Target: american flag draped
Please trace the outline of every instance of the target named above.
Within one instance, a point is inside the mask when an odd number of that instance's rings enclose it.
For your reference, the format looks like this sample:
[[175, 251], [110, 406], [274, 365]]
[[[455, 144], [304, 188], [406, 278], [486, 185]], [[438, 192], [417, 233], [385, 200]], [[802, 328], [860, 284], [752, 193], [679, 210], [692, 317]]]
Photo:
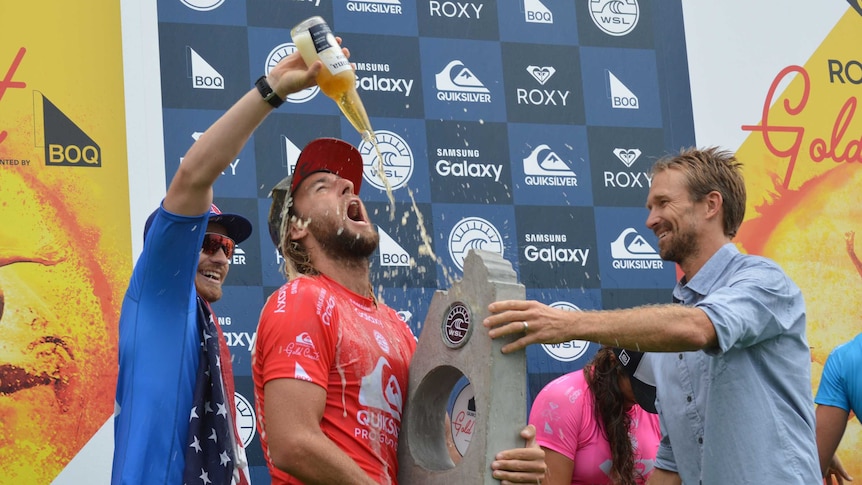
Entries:
[[202, 339], [202, 353], [197, 373], [193, 404], [189, 418], [188, 441], [185, 456], [184, 485], [218, 485], [247, 484], [245, 475], [236, 469], [238, 464], [236, 443], [237, 439], [233, 424], [233, 389], [232, 382], [226, 384], [225, 379], [232, 379], [232, 371], [225, 377], [221, 367], [222, 354], [219, 343], [223, 339], [207, 303], [198, 298], [199, 311], [204, 318], [198, 318]]

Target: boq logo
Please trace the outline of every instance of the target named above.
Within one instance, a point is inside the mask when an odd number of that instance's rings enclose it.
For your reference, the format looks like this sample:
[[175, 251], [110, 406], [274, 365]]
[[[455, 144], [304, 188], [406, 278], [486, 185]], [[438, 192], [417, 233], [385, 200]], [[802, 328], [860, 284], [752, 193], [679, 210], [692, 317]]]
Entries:
[[463, 302], [455, 302], [450, 305], [442, 322], [442, 326], [441, 331], [444, 344], [449, 348], [456, 349], [461, 347], [466, 344], [472, 332], [472, 327], [470, 324], [470, 312], [468, 307]]
[[101, 150], [99, 145], [49, 100], [37, 91], [34, 98], [35, 106], [34, 112], [37, 120], [41, 120], [42, 129], [44, 137], [45, 159], [45, 166], [94, 167], [102, 167]]

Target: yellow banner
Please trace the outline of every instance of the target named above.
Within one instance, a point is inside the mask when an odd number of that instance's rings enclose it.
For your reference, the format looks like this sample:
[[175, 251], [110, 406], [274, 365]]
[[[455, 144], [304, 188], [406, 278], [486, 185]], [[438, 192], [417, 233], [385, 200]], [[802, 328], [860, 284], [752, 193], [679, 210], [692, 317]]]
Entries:
[[4, 2], [2, 14], [3, 39], [0, 50], [0, 274], [0, 483], [49, 484], [112, 414], [116, 379], [117, 325], [120, 305], [130, 272], [129, 204], [119, 2], [94, 1], [90, 2]]
[[[854, 254], [862, 259], [862, 114], [857, 114], [862, 85], [862, 65], [858, 47], [862, 30], [862, 16], [850, 8], [804, 66], [787, 66], [777, 74], [764, 99], [762, 117], [741, 129], [752, 132], [736, 153], [745, 165], [748, 194], [747, 218], [736, 239], [745, 251], [770, 257], [780, 263], [802, 290], [807, 306], [809, 343], [811, 347], [813, 388], [816, 393], [825, 360], [832, 349], [862, 332], [862, 268], [854, 263]], [[846, 469], [858, 480], [862, 475], [862, 431], [856, 418], [852, 416], [838, 452]]]

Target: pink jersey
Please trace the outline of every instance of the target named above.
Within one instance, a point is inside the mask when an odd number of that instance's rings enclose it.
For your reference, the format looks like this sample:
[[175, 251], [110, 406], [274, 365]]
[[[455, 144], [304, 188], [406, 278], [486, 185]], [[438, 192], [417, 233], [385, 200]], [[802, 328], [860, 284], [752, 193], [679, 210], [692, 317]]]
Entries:
[[371, 477], [382, 484], [397, 484], [397, 450], [403, 402], [407, 392], [409, 364], [417, 344], [410, 330], [391, 308], [351, 292], [325, 276], [299, 277], [286, 284], [270, 296], [261, 314], [252, 364], [261, 442], [274, 484], [299, 484], [298, 480], [275, 468], [269, 458], [268, 446], [262, 427], [265, 422], [263, 385], [270, 380], [282, 378], [300, 379], [319, 385], [327, 390], [326, 406], [320, 426], [326, 436], [342, 449]]
[[[571, 485], [613, 485], [609, 475], [612, 461], [610, 447], [594, 414], [594, 400], [584, 377], [583, 371], [579, 370], [557, 378], [540, 391], [532, 406], [529, 421], [537, 429], [537, 443], [541, 446], [559, 453], [573, 460], [574, 464]], [[658, 416], [645, 411], [636, 404], [629, 412], [632, 419], [631, 437], [635, 454], [635, 470], [644, 476], [636, 482], [642, 485], [654, 467], [656, 454], [660, 439], [660, 432]]]

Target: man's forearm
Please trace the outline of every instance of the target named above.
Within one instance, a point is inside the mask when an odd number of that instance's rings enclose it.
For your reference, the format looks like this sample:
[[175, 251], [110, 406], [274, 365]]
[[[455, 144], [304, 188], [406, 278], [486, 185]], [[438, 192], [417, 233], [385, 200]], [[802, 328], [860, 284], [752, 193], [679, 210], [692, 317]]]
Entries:
[[592, 341], [606, 345], [644, 351], [663, 351], [667, 352], [699, 350], [717, 345], [717, 339], [714, 328], [705, 313], [699, 309], [677, 305], [655, 305], [628, 309], [593, 312], [573, 312], [571, 317], [577, 321], [578, 339]]
[[655, 468], [645, 484], [648, 485], [680, 485], [682, 484], [680, 476], [676, 472]]
[[376, 481], [371, 479], [361, 467], [333, 442], [322, 433], [307, 440], [303, 443], [287, 446], [290, 450], [280, 454], [286, 457], [277, 463], [276, 458], [279, 454], [274, 450], [270, 450], [274, 465], [281, 470], [299, 479], [307, 485], [325, 485], [337, 483], [347, 485], [377, 485]]

